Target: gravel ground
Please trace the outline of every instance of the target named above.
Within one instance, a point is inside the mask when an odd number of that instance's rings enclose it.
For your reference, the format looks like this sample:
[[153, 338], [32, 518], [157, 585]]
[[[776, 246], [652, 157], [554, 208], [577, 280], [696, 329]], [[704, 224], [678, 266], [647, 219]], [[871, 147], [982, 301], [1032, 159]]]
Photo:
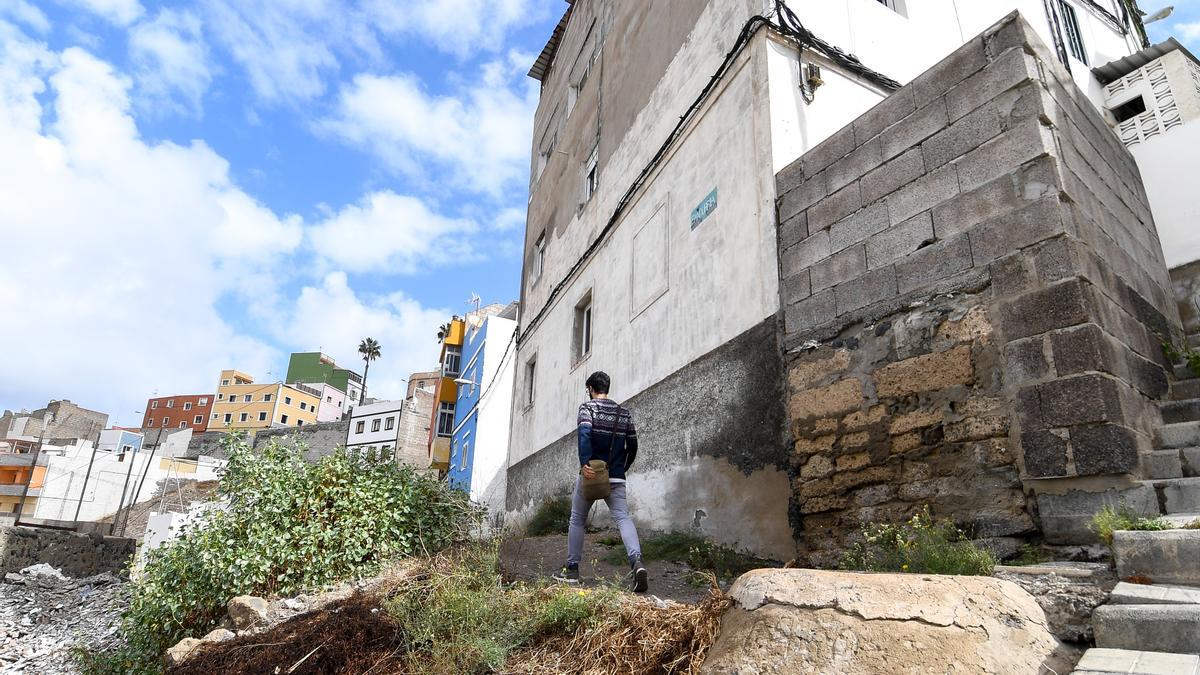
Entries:
[[42, 563], [5, 576], [0, 586], [0, 673], [25, 673], [43, 675], [78, 673], [72, 652], [75, 647], [91, 650], [105, 649], [114, 645], [119, 618], [128, 603], [124, 580], [110, 573], [79, 579], [66, 578], [56, 569]]

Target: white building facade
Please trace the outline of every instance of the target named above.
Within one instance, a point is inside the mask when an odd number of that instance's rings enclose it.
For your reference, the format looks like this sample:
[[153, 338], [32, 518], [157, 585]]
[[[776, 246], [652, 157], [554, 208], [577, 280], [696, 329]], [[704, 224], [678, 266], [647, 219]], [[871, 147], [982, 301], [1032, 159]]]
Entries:
[[374, 450], [387, 455], [393, 455], [398, 445], [401, 417], [404, 410], [404, 401], [382, 401], [358, 406], [353, 409], [347, 436], [346, 447], [351, 450], [358, 451]]
[[779, 25], [776, 3], [759, 0], [662, 1], [575, 0], [530, 74], [543, 82], [531, 156], [531, 183], [509, 457], [507, 509], [519, 523], [548, 496], [565, 493], [578, 470], [574, 444], [575, 417], [588, 374], [600, 369], [612, 376], [614, 400], [627, 402], [637, 419], [643, 449], [628, 479], [633, 514], [645, 527], [664, 530], [696, 527], [715, 538], [785, 560], [795, 551], [788, 517], [790, 449], [783, 440], [782, 382], [767, 373], [776, 358], [775, 324], [779, 301], [774, 174], [1013, 10], [1019, 10], [1070, 67], [1075, 79], [1099, 108], [1105, 93], [1089, 67], [1125, 57], [1142, 48], [1142, 32], [1121, 0], [791, 0], [787, 4], [810, 34], [808, 40], [755, 22], [758, 14]]

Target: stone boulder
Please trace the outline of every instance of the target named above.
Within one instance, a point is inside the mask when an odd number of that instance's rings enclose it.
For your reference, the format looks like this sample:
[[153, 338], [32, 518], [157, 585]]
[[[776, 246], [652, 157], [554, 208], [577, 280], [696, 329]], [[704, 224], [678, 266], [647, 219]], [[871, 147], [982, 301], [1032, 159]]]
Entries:
[[168, 667], [176, 667], [183, 664], [191, 655], [203, 642], [202, 640], [190, 637], [184, 638], [174, 646], [167, 650], [164, 657]]
[[1078, 654], [1062, 644], [1048, 631], [1046, 617], [1035, 600], [1015, 584], [994, 578], [901, 574], [873, 574], [797, 569], [754, 570], [735, 581], [730, 593], [736, 603], [722, 619], [721, 631], [701, 671], [708, 674], [823, 673], [1010, 673], [1069, 672]]
[[235, 630], [239, 632], [270, 624], [269, 603], [262, 598], [251, 596], [236, 596], [230, 600], [227, 606], [227, 613]]

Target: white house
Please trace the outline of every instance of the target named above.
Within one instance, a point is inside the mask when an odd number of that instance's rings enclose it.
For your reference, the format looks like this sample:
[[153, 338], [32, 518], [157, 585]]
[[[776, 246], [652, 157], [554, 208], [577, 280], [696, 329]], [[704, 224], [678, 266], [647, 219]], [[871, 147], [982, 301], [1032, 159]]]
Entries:
[[387, 454], [394, 453], [398, 445], [401, 415], [404, 411], [404, 401], [382, 401], [353, 407], [346, 443], [346, 447], [351, 450], [375, 450]]

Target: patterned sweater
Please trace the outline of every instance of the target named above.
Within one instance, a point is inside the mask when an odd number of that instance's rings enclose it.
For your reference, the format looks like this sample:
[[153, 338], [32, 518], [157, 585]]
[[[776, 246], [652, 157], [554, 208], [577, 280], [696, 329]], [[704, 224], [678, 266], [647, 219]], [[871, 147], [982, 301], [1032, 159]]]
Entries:
[[578, 416], [578, 450], [581, 467], [594, 459], [604, 460], [608, 463], [610, 479], [625, 479], [625, 473], [632, 465], [637, 453], [638, 441], [632, 416], [628, 410], [610, 399], [591, 399], [580, 406]]

